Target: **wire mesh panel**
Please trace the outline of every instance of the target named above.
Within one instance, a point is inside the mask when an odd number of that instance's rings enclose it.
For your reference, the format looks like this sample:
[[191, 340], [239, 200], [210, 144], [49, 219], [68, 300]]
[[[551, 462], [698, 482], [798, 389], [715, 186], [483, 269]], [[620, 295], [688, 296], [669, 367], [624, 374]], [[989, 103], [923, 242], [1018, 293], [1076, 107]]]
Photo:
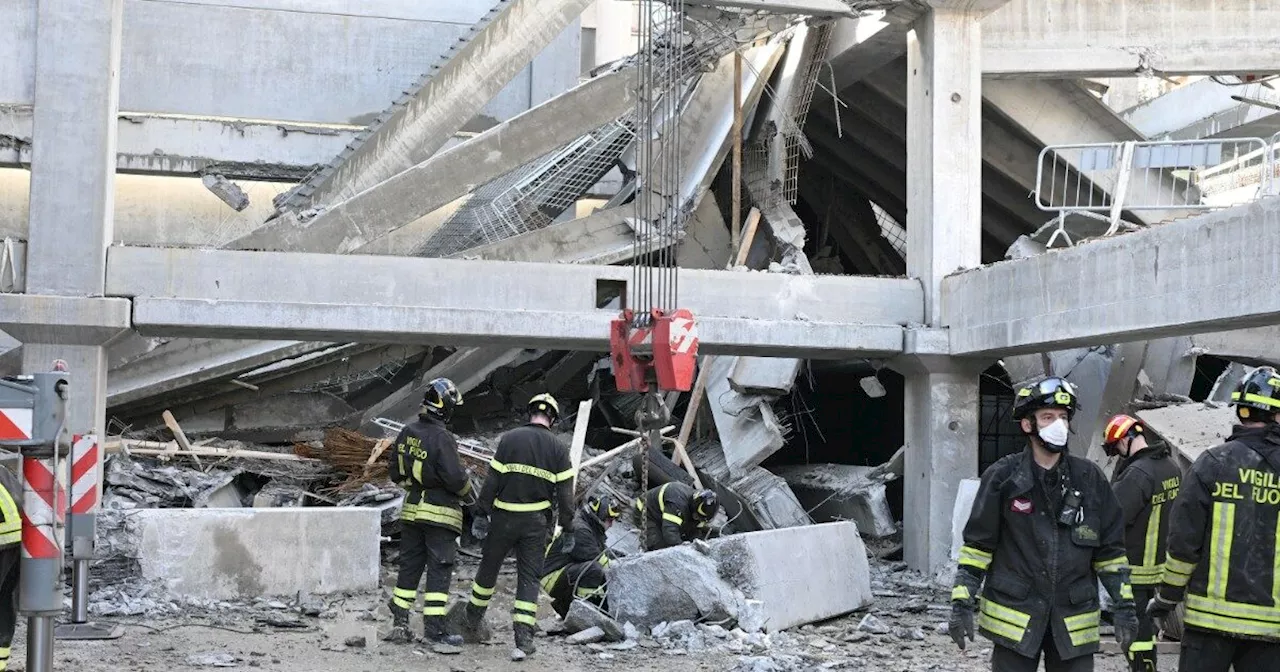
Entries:
[[1226, 207], [1255, 200], [1261, 195], [1271, 163], [1266, 143], [1257, 137], [1217, 140], [1128, 142], [1048, 146], [1040, 153], [1037, 178], [1036, 203], [1042, 210], [1064, 212], [1104, 212], [1122, 210], [1199, 210]]

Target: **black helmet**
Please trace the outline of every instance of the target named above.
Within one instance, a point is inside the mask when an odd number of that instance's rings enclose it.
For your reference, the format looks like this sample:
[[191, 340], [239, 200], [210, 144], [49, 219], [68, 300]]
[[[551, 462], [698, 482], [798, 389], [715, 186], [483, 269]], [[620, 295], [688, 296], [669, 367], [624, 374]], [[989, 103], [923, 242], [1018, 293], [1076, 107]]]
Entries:
[[1068, 416], [1068, 420], [1072, 419], [1079, 406], [1076, 390], [1073, 385], [1064, 379], [1057, 377], [1047, 377], [1034, 379], [1019, 387], [1015, 395], [1013, 411], [1013, 420], [1019, 421], [1032, 415], [1036, 410], [1055, 407], [1066, 409]]
[[[1236, 409], [1238, 418], [1243, 421], [1266, 422], [1275, 422], [1275, 413], [1280, 413], [1280, 375], [1274, 367], [1259, 367], [1245, 377], [1231, 397]], [[1263, 412], [1258, 414], [1254, 410]]]
[[713, 490], [705, 489], [695, 493], [691, 502], [693, 515], [696, 520], [703, 521], [709, 521], [714, 517], [719, 508], [718, 498], [716, 493]]
[[453, 382], [447, 378], [436, 378], [429, 383], [428, 388], [424, 396], [420, 413], [426, 415], [437, 418], [443, 422], [448, 422], [452, 417], [455, 407], [463, 404], [463, 398]]
[[560, 409], [558, 403], [553, 396], [547, 393], [544, 393], [533, 396], [528, 403], [528, 411], [530, 415], [539, 414], [546, 414], [554, 423], [560, 416]]
[[615, 520], [621, 515], [621, 511], [615, 499], [610, 494], [600, 494], [589, 497], [583, 507], [602, 523]]

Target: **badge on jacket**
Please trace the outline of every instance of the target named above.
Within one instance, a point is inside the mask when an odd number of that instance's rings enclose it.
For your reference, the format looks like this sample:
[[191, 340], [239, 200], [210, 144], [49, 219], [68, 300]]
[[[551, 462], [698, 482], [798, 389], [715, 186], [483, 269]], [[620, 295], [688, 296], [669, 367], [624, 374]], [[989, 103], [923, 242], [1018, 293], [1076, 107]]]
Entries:
[[1030, 514], [1034, 512], [1034, 506], [1031, 498], [1019, 497], [1011, 500], [1010, 510], [1013, 512], [1023, 514]]

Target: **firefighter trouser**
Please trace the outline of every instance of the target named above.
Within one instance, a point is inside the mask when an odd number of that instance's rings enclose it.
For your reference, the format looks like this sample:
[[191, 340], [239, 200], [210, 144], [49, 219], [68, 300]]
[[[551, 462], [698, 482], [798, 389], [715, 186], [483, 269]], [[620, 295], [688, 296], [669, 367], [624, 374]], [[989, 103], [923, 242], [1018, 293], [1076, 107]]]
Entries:
[[424, 632], [428, 636], [442, 632], [457, 549], [457, 534], [451, 530], [418, 522], [403, 522], [400, 543], [400, 564], [396, 587], [393, 593], [393, 604], [407, 610], [413, 609], [420, 580], [425, 570], [426, 575], [423, 612]]
[[1147, 605], [1154, 596], [1154, 586], [1133, 586], [1134, 601], [1137, 612], [1138, 628], [1136, 638], [1128, 653], [1130, 672], [1153, 672], [1157, 671], [1156, 634], [1155, 627], [1153, 622], [1146, 612]]
[[588, 562], [572, 563], [563, 568], [552, 573], [543, 578], [543, 586], [553, 601], [553, 608], [562, 618], [566, 615], [571, 604], [575, 598], [584, 599], [601, 606], [604, 601], [605, 572], [603, 566], [597, 561]]
[[517, 562], [517, 586], [513, 610], [513, 623], [536, 626], [537, 600], [548, 527], [547, 512], [513, 512], [497, 510], [492, 515], [490, 529], [483, 544], [482, 558], [473, 583], [470, 604], [482, 611], [487, 608], [495, 590], [498, 573], [507, 555], [514, 550]]
[[[1045, 632], [1041, 649], [1045, 660], [1044, 672], [1092, 672], [1094, 668], [1094, 658], [1093, 654], [1080, 656], [1064, 661], [1060, 657], [1051, 632]], [[996, 645], [992, 651], [992, 672], [1035, 672], [1039, 669], [1040, 653], [1031, 659], [1005, 647]]]
[[1186, 628], [1181, 643], [1179, 665], [1179, 672], [1227, 672], [1231, 668], [1236, 672], [1280, 672], [1280, 643], [1232, 638], [1218, 633]]
[[632, 506], [632, 521], [638, 530], [642, 529], [645, 531], [641, 540], [643, 551], [648, 551], [659, 550], [668, 547], [662, 536], [661, 529], [661, 525], [645, 518], [645, 512], [638, 507]]
[[20, 545], [16, 545], [0, 551], [0, 670], [7, 670], [11, 648], [18, 620], [17, 603], [18, 599], [19, 569], [21, 550]]

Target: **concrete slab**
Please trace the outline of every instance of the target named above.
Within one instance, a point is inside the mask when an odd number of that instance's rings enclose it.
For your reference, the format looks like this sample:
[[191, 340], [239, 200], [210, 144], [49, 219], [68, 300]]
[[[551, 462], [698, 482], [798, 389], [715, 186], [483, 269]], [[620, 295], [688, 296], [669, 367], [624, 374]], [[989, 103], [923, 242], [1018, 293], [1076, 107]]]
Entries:
[[746, 502], [748, 508], [762, 527], [769, 529], [808, 526], [813, 522], [805, 509], [785, 480], [760, 467], [752, 467], [745, 476], [730, 483], [730, 488]]
[[1196, 403], [1168, 406], [1163, 408], [1138, 411], [1137, 416], [1167, 442], [1190, 463], [1210, 448], [1223, 443], [1237, 421], [1232, 407]]
[[749, 598], [762, 601], [765, 619], [765, 630], [773, 632], [837, 616], [861, 608], [871, 602], [870, 571], [865, 547], [854, 523], [841, 522], [736, 535], [713, 541], [711, 554], [718, 566], [720, 573]]
[[729, 376], [730, 387], [741, 394], [784, 395], [790, 393], [803, 364], [802, 360], [783, 358], [738, 358]]
[[145, 509], [131, 513], [131, 525], [138, 526], [138, 560], [143, 578], [161, 583], [171, 595], [216, 600], [253, 598], [268, 595], [321, 594], [374, 590], [379, 586], [380, 570], [379, 543], [381, 514], [374, 508], [312, 508], [278, 509]]
[[720, 576], [716, 561], [686, 545], [623, 558], [610, 563], [607, 570], [610, 609], [612, 617], [619, 622], [630, 622], [641, 628], [651, 628], [660, 623], [696, 618], [704, 616], [711, 620], [737, 618], [744, 602], [743, 595]]
[[753, 467], [757, 466], [785, 444], [785, 440], [771, 408], [762, 398], [742, 395], [732, 388], [729, 381], [729, 374], [737, 364], [738, 358], [718, 357], [710, 362], [706, 395], [720, 439], [729, 473], [735, 479], [744, 476]]
[[862, 536], [880, 538], [895, 534], [897, 527], [888, 503], [884, 481], [871, 477], [877, 467], [823, 463], [784, 467], [774, 471], [786, 481], [812, 519], [817, 522], [853, 521]]

